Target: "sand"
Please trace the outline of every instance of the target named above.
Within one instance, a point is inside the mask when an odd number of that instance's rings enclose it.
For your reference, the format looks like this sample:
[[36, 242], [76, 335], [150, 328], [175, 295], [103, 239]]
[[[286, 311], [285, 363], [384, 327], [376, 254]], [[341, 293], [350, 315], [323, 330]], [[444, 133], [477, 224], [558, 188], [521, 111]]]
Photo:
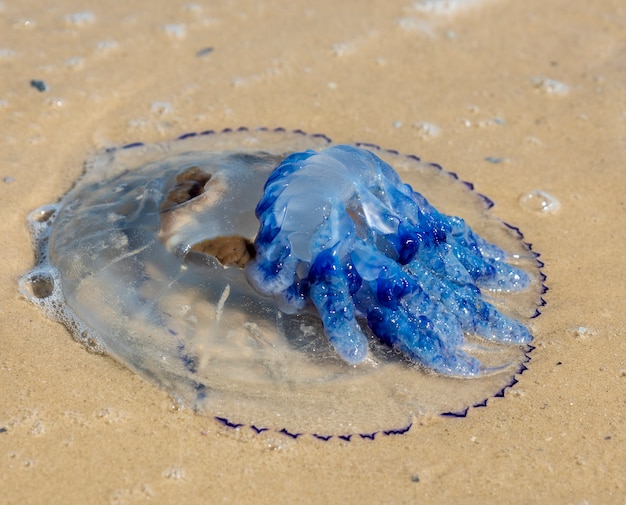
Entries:
[[[601, 504], [626, 503], [626, 401], [625, 288], [626, 98], [626, 8], [621, 0], [578, 1], [500, 0], [467, 3], [467, 9], [430, 13], [409, 1], [322, 1], [114, 2], [93, 6], [77, 0], [0, 2], [0, 219], [2, 271], [0, 278], [0, 503], [536, 503]], [[210, 418], [174, 408], [166, 394], [107, 357], [88, 353], [62, 326], [46, 319], [20, 296], [15, 282], [34, 262], [25, 217], [30, 210], [59, 198], [80, 174], [85, 157], [101, 148], [130, 142], [167, 140], [187, 131], [243, 125], [268, 125], [324, 132], [339, 142], [365, 141], [416, 154], [454, 170], [495, 201], [498, 216], [519, 226], [543, 257], [549, 290], [544, 314], [532, 324], [537, 346], [527, 370], [513, 389], [462, 419], [435, 418], [422, 421], [406, 435], [348, 442], [287, 439], [278, 435], [260, 436], [221, 427]], [[541, 212], [519, 200], [533, 190], [543, 190], [561, 203], [557, 212]], [[44, 92], [31, 85], [32, 79], [45, 81]]]

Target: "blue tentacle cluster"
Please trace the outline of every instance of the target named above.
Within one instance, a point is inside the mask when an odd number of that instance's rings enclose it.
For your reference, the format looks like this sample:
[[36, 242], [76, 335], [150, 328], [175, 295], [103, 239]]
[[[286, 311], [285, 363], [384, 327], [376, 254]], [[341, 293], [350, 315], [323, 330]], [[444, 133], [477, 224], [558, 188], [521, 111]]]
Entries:
[[524, 344], [533, 339], [527, 328], [518, 321], [504, 315], [483, 299], [481, 289], [516, 291], [526, 288], [531, 281], [525, 271], [505, 263], [506, 253], [475, 234], [462, 219], [441, 214], [420, 194], [403, 182], [390, 166], [370, 151], [346, 145], [337, 145], [319, 152], [305, 151], [288, 156], [273, 172], [266, 183], [264, 195], [255, 211], [261, 225], [256, 240], [257, 257], [245, 267], [247, 278], [256, 291], [276, 299], [282, 312], [296, 313], [313, 304], [321, 318], [326, 335], [340, 357], [350, 364], [357, 364], [367, 357], [368, 341], [356, 317], [363, 317], [376, 336], [411, 359], [438, 373], [456, 376], [475, 376], [483, 371], [482, 363], [462, 350], [466, 333], [503, 343]]

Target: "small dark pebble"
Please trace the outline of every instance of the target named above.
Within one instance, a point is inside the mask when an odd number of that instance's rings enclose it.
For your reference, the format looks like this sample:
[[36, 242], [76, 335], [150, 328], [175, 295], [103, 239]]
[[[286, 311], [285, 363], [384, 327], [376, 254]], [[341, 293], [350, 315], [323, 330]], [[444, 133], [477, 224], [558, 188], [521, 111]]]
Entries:
[[213, 47], [208, 47], [201, 49], [196, 52], [196, 56], [198, 57], [202, 57], [213, 52]]
[[38, 91], [43, 92], [47, 91], [48, 87], [44, 80], [36, 80], [34, 79], [30, 81], [31, 88], [32, 87], [33, 87], [38, 90]]
[[0, 427], [0, 433], [4, 433], [8, 431], [6, 428], [2, 427]]
[[605, 436], [604, 439], [606, 441], [608, 441], [612, 439], [613, 438], [609, 435], [607, 436]]
[[558, 366], [564, 364], [560, 361], [556, 362], [556, 365]]
[[420, 481], [419, 476], [416, 474], [415, 474], [411, 476], [411, 481], [415, 483], [421, 482]]

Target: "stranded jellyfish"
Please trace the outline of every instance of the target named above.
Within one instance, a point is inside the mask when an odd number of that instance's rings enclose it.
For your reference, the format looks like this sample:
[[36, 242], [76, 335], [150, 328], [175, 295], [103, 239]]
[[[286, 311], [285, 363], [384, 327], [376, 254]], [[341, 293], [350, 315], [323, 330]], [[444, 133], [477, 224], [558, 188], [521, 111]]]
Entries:
[[544, 290], [541, 263], [516, 228], [495, 219], [489, 211], [492, 202], [442, 167], [369, 144], [334, 145], [327, 136], [294, 131], [243, 128], [187, 134], [172, 141], [149, 145], [138, 143], [104, 151], [87, 162], [85, 174], [59, 202], [36, 209], [29, 218], [36, 250], [36, 266], [19, 280], [22, 293], [48, 316], [65, 324], [76, 338], [91, 349], [108, 354], [162, 387], [180, 403], [215, 417], [223, 425], [256, 431], [275, 431], [294, 437], [306, 434], [319, 438], [388, 435], [406, 432], [416, 417], [438, 414], [461, 415], [517, 382], [515, 376], [525, 370], [532, 337], [526, 324], [539, 313]]

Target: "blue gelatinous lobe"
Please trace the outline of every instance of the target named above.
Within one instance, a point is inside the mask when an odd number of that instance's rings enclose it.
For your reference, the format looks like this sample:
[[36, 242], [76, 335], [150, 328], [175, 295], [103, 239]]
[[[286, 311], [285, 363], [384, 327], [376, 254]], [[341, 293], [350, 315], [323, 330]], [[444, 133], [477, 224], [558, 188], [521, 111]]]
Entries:
[[290, 155], [275, 169], [266, 182], [263, 196], [255, 211], [261, 225], [255, 241], [257, 256], [246, 268], [247, 279], [258, 292], [274, 298], [282, 312], [296, 313], [311, 305], [318, 313], [329, 341], [342, 359], [351, 364], [361, 363], [368, 356], [368, 340], [357, 318], [363, 318], [377, 337], [409, 358], [440, 374], [455, 376], [475, 376], [485, 371], [479, 360], [464, 351], [465, 334], [474, 334], [487, 340], [507, 344], [526, 344], [533, 339], [527, 328], [515, 319], [501, 313], [484, 298], [483, 291], [520, 291], [528, 287], [530, 280], [526, 272], [505, 262], [507, 254], [473, 232], [462, 219], [440, 213], [422, 195], [403, 182], [390, 166], [370, 151], [339, 144], [319, 152], [311, 150]]

